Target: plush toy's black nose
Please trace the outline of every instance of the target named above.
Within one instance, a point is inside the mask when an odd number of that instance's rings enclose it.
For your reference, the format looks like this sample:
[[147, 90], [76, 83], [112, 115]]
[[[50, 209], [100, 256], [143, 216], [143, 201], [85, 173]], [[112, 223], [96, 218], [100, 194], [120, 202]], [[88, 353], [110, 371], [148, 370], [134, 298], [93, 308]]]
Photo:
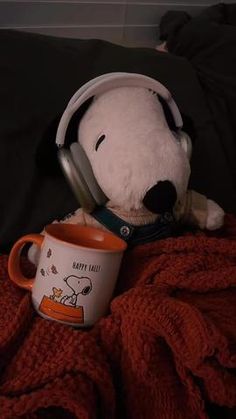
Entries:
[[143, 202], [144, 206], [150, 211], [157, 214], [167, 212], [171, 212], [177, 199], [177, 195], [175, 187], [170, 181], [166, 180], [167, 181], [160, 181], [155, 185], [148, 190], [144, 197]]

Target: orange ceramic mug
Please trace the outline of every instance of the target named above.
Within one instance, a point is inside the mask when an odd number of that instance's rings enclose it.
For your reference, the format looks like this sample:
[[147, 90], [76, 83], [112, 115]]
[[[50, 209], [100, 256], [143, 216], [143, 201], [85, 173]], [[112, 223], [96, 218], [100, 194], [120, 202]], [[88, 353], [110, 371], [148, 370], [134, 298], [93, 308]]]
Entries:
[[[35, 234], [29, 234], [19, 239], [13, 247], [9, 255], [8, 270], [10, 279], [19, 286], [32, 292], [32, 302], [36, 310], [42, 317], [54, 320], [74, 326], [91, 326], [106, 313], [114, 290], [123, 254], [127, 246], [124, 241], [112, 234], [92, 227], [68, 224], [50, 224], [45, 229], [45, 235]], [[20, 267], [20, 254], [23, 247], [28, 242], [36, 243], [41, 249], [39, 261], [35, 278], [29, 279], [22, 274]]]

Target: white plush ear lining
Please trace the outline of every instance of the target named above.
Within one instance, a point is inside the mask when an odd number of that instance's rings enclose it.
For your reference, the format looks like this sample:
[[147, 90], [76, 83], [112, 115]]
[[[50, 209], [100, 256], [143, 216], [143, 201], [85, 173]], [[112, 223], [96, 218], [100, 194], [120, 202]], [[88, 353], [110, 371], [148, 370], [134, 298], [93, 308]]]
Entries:
[[190, 138], [187, 133], [183, 132], [185, 131], [180, 130], [178, 134], [180, 143], [186, 154], [189, 160], [191, 159], [192, 151], [192, 143]]

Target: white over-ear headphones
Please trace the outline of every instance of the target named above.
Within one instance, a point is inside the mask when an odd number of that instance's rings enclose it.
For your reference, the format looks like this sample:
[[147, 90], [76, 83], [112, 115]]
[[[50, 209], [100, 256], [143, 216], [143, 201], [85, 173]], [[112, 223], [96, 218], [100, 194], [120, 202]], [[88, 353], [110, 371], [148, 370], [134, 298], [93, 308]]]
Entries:
[[177, 132], [177, 139], [187, 154], [190, 159], [191, 152], [191, 139], [181, 130], [183, 123], [179, 110], [170, 93], [161, 83], [147, 76], [140, 74], [115, 72], [102, 75], [91, 80], [82, 86], [73, 96], [69, 102], [63, 114], [58, 127], [56, 137], [56, 143], [58, 147], [58, 157], [63, 171], [74, 193], [80, 204], [87, 212], [91, 212], [97, 205], [103, 205], [108, 199], [99, 186], [94, 176], [91, 165], [83, 149], [78, 142], [71, 144], [70, 149], [64, 148], [65, 137], [68, 126], [71, 119], [74, 114], [84, 102], [96, 95], [103, 93], [108, 90], [119, 87], [142, 87], [151, 90], [160, 96], [167, 104], [173, 117]]

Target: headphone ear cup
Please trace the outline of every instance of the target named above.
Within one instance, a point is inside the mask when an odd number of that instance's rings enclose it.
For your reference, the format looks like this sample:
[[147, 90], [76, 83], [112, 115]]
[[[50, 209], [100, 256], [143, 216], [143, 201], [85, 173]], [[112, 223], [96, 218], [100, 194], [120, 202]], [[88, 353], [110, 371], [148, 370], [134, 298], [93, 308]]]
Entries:
[[70, 151], [64, 148], [58, 149], [58, 159], [61, 167], [66, 179], [81, 207], [87, 212], [91, 212], [96, 208], [96, 203], [86, 184], [86, 183], [82, 175], [78, 169], [75, 165], [74, 160]]
[[187, 156], [189, 160], [191, 159], [192, 151], [192, 143], [190, 138], [187, 133], [181, 130], [178, 133], [179, 141], [182, 147], [187, 155]]
[[70, 148], [74, 163], [78, 171], [82, 176], [85, 183], [97, 205], [104, 205], [108, 200], [108, 199], [98, 184], [95, 177], [89, 160], [85, 152], [79, 143], [80, 142], [74, 142], [70, 147]]

